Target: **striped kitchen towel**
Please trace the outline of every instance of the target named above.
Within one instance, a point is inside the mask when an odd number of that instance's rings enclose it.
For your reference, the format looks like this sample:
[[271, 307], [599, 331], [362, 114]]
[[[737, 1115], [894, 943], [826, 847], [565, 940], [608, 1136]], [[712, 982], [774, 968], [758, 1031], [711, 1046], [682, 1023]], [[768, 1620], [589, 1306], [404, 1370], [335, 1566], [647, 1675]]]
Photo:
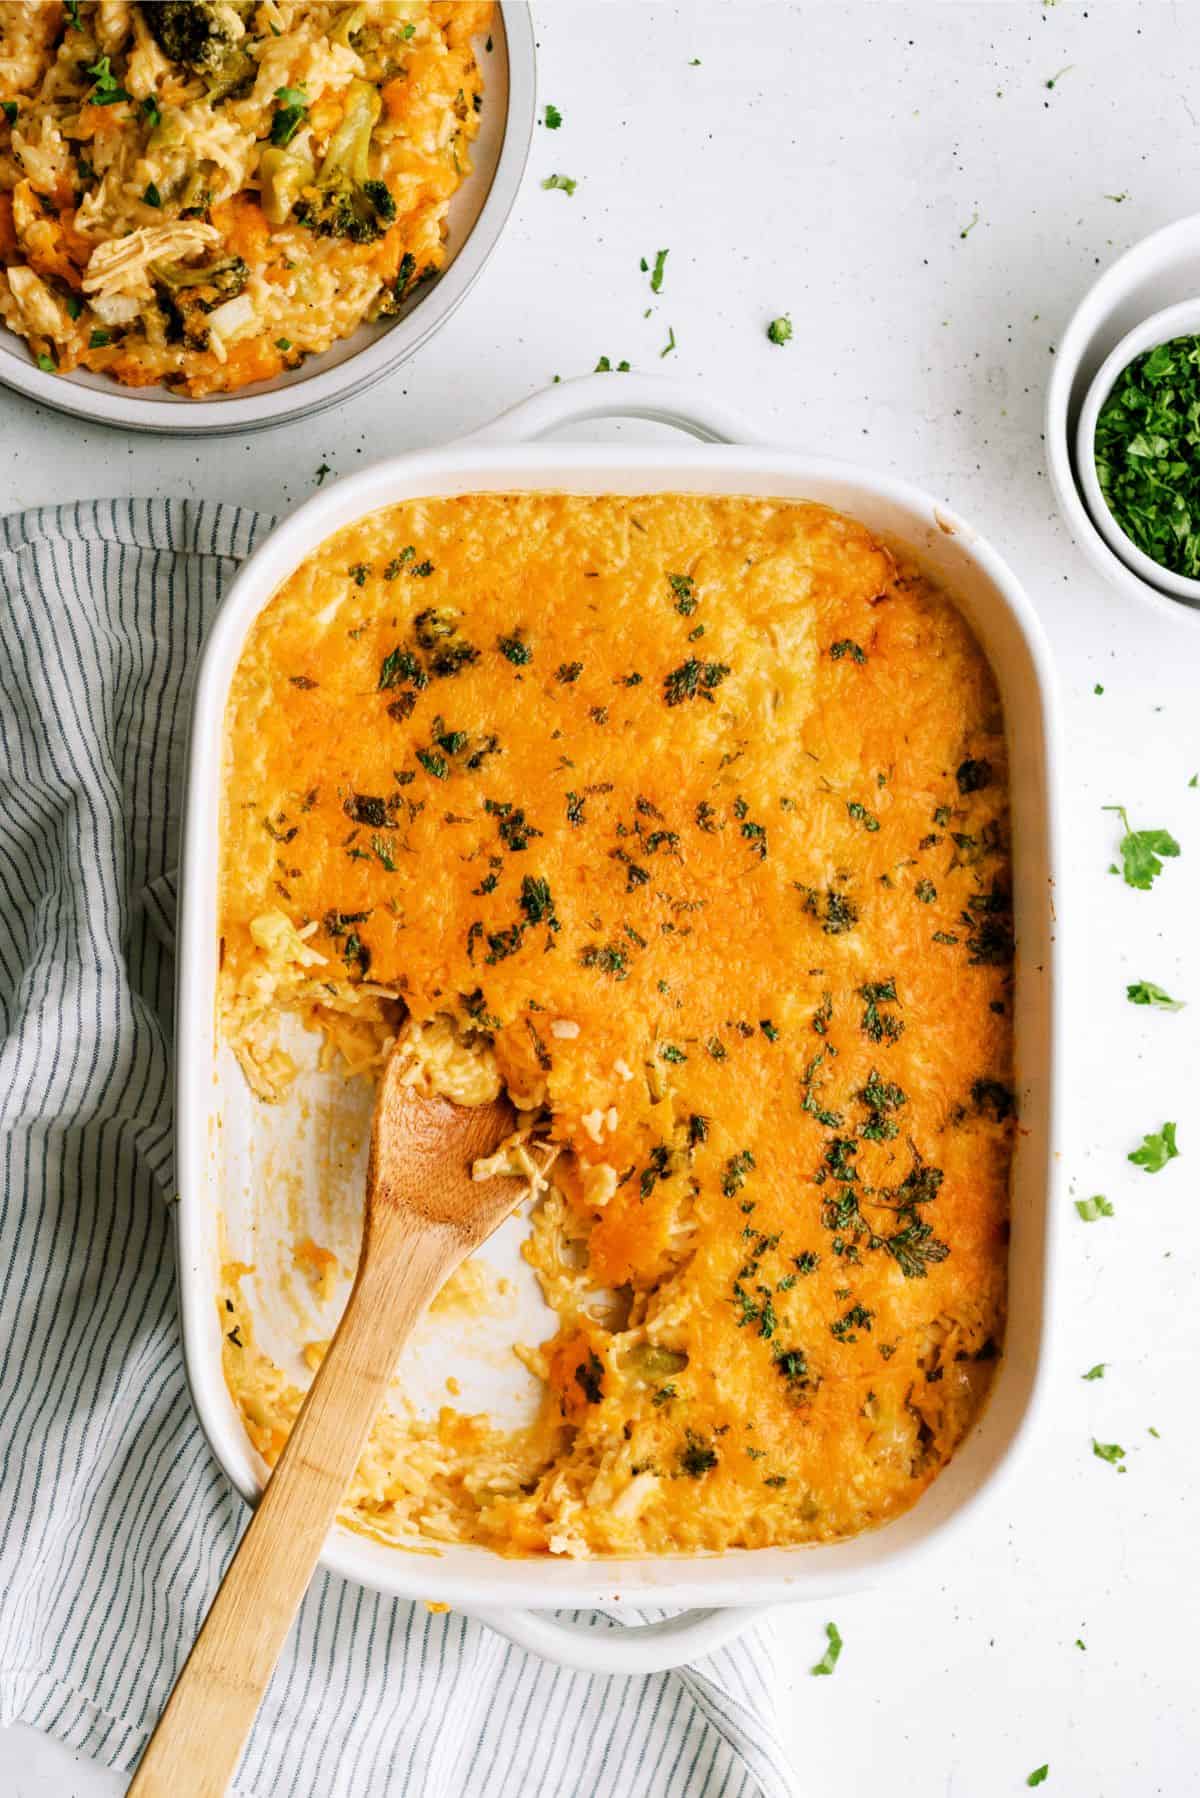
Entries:
[[[247, 1516], [209, 1452], [188, 1402], [177, 1322], [169, 1215], [172, 962], [160, 925], [139, 896], [174, 864], [188, 690], [204, 628], [227, 582], [272, 521], [237, 509], [182, 501], [105, 501], [23, 513], [0, 521], [0, 747], [0, 1137], [4, 1161], [0, 1231], [0, 1722], [27, 1721], [113, 1768], [133, 1766]], [[607, 1681], [541, 1664], [461, 1615], [435, 1615], [321, 1575], [309, 1593], [242, 1763], [236, 1790], [260, 1798], [353, 1798], [638, 1794], [640, 1798], [781, 1798], [793, 1790], [778, 1733], [773, 1658], [761, 1633], [673, 1675]]]

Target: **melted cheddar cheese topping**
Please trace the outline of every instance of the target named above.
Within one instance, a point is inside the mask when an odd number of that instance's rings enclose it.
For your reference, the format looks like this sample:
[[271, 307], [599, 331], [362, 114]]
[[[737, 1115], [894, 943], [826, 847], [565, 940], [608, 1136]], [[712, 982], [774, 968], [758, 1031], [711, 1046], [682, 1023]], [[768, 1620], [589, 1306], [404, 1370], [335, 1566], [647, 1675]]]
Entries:
[[[508, 1433], [448, 1408], [430, 1424], [385, 1414], [348, 1500], [350, 1520], [394, 1540], [469, 1539], [510, 1553], [662, 1552], [838, 1539], [909, 1507], [959, 1444], [985, 1394], [1003, 1331], [1010, 1151], [1012, 945], [1004, 722], [989, 665], [953, 603], [852, 520], [813, 504], [668, 495], [629, 498], [491, 494], [408, 502], [343, 529], [289, 577], [251, 631], [230, 695], [222, 847], [223, 1000], [226, 1025], [264, 1097], [287, 1081], [269, 1032], [278, 1005], [303, 1007], [362, 1068], [398, 1028], [443, 1032], [520, 1096], [534, 1136], [557, 1148], [526, 1251], [560, 1320], [556, 1336], [526, 1357], [544, 1381], [543, 1413], [532, 1430]], [[248, 1317], [225, 1368], [259, 1445], [272, 1458], [301, 1399], [255, 1350]]]

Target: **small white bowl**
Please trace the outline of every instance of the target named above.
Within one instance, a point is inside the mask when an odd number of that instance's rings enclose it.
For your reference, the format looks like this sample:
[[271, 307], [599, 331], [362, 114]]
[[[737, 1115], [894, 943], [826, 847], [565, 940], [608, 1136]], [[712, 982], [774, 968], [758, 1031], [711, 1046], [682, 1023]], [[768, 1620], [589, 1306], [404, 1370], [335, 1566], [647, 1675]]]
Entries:
[[1164, 308], [1127, 333], [1110, 353], [1089, 385], [1075, 433], [1075, 468], [1092, 521], [1116, 555], [1143, 580], [1170, 596], [1200, 605], [1200, 580], [1179, 574], [1157, 562], [1138, 547], [1117, 522], [1101, 489], [1095, 462], [1095, 434], [1100, 412], [1124, 371], [1143, 353], [1178, 338], [1200, 336], [1200, 298]]
[[1098, 528], [1085, 501], [1076, 461], [1077, 427], [1090, 387], [1108, 357], [1132, 331], [1169, 308], [1195, 300], [1200, 293], [1200, 213], [1174, 222], [1135, 244], [1107, 269], [1084, 295], [1057, 344], [1053, 371], [1047, 392], [1045, 431], [1049, 475], [1059, 508], [1077, 544], [1096, 570], [1118, 590], [1177, 622], [1182, 618], [1200, 619], [1200, 605], [1168, 593], [1160, 583], [1166, 571], [1154, 565], [1155, 579], [1149, 581], [1118, 553]]

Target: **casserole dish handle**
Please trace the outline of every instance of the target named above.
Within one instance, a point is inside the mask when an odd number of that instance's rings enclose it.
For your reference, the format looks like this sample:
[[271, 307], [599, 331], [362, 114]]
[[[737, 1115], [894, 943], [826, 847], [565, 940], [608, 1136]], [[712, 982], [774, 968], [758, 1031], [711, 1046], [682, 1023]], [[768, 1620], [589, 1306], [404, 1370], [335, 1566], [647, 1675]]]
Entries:
[[648, 375], [593, 375], [553, 384], [513, 406], [485, 426], [457, 441], [464, 444], [508, 444], [531, 441], [565, 425], [604, 418], [636, 418], [672, 426], [707, 443], [761, 443], [764, 437], [735, 411], [705, 394], [667, 378]]
[[467, 1613], [522, 1648], [551, 1662], [589, 1673], [635, 1676], [661, 1672], [686, 1664], [734, 1639], [772, 1608], [767, 1603], [719, 1608], [691, 1609], [657, 1622], [629, 1625], [617, 1621], [611, 1630], [568, 1621], [564, 1616], [550, 1612], [472, 1608]]

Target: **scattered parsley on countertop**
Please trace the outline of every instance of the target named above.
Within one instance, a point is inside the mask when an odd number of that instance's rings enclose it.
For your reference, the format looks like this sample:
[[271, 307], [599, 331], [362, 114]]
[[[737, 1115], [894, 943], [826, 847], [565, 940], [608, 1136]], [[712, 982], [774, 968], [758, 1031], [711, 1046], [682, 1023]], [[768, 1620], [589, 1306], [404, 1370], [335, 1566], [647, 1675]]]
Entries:
[[572, 196], [575, 192], [578, 184], [577, 180], [568, 176], [556, 173], [547, 177], [542, 181], [541, 185], [544, 190], [560, 190]]
[[1125, 833], [1119, 845], [1123, 866], [1123, 876], [1126, 884], [1139, 890], [1149, 890], [1154, 880], [1163, 870], [1163, 858], [1176, 858], [1181, 852], [1179, 844], [1168, 831], [1161, 829], [1132, 830], [1124, 806], [1110, 805], [1102, 809], [1119, 814]]
[[822, 1658], [809, 1671], [814, 1676], [826, 1676], [833, 1674], [842, 1650], [843, 1642], [836, 1623], [830, 1622], [825, 1625], [828, 1646]]
[[673, 327], [669, 327], [669, 334], [667, 343], [660, 352], [660, 359], [664, 358], [676, 349], [677, 345]]
[[[614, 366], [607, 355], [600, 356], [593, 372], [614, 372]], [[630, 372], [631, 365], [627, 359], [622, 359], [616, 366], [616, 372]]]
[[316, 485], [321, 486], [326, 478], [332, 471], [328, 464], [322, 463], [315, 472]]
[[1200, 784], [1200, 772], [1192, 776], [1188, 782], [1188, 788], [1197, 788]]
[[971, 219], [967, 225], [960, 229], [960, 239], [965, 239], [976, 226], [979, 221], [979, 214], [977, 209], [973, 214]]
[[1086, 1381], [1094, 1381], [1103, 1378], [1108, 1364], [1104, 1363], [1097, 1363], [1080, 1378]]
[[1083, 1200], [1075, 1200], [1075, 1207], [1081, 1220], [1091, 1222], [1103, 1217], [1110, 1217], [1114, 1215], [1114, 1209], [1110, 1201], [1103, 1195], [1098, 1194]]
[[1066, 73], [1070, 72], [1074, 65], [1066, 65], [1051, 77], [1046, 79], [1044, 84], [1046, 88], [1052, 90], [1063, 77]]
[[1119, 377], [1100, 412], [1095, 429], [1095, 465], [1101, 491], [1116, 522], [1135, 545], [1158, 564], [1186, 577], [1200, 577], [1200, 337], [1187, 335], [1159, 345], [1134, 359]]
[[1140, 981], [1127, 985], [1127, 998], [1132, 1004], [1173, 1011], [1185, 1009], [1185, 1002], [1173, 999], [1164, 989], [1152, 982]]
[[793, 337], [793, 327], [789, 315], [780, 315], [772, 320], [767, 327], [766, 336], [771, 343], [781, 346], [787, 343]]
[[544, 123], [546, 128], [555, 130], [561, 127], [562, 121], [562, 114], [556, 106], [548, 103], [545, 108]]
[[1093, 1454], [1098, 1458], [1112, 1465], [1117, 1465], [1120, 1472], [1125, 1470], [1118, 1465], [1125, 1459], [1125, 1449], [1116, 1443], [1104, 1444], [1093, 1438], [1092, 1442]]
[[1176, 1123], [1166, 1121], [1159, 1132], [1145, 1134], [1141, 1147], [1129, 1153], [1127, 1160], [1151, 1173], [1161, 1171], [1170, 1160], [1178, 1157], [1179, 1151], [1176, 1145]]
[[1026, 1782], [1027, 1787], [1038, 1787], [1047, 1780], [1049, 1772], [1049, 1764], [1045, 1763], [1028, 1774]]
[[640, 260], [640, 270], [645, 273], [650, 273], [650, 288], [653, 293], [659, 294], [662, 288], [666, 258], [669, 254], [669, 249], [661, 249], [656, 253], [653, 270], [644, 255]]
[[1103, 694], [1105, 690], [1101, 683], [1096, 683], [1093, 689], [1093, 693], [1098, 696]]

